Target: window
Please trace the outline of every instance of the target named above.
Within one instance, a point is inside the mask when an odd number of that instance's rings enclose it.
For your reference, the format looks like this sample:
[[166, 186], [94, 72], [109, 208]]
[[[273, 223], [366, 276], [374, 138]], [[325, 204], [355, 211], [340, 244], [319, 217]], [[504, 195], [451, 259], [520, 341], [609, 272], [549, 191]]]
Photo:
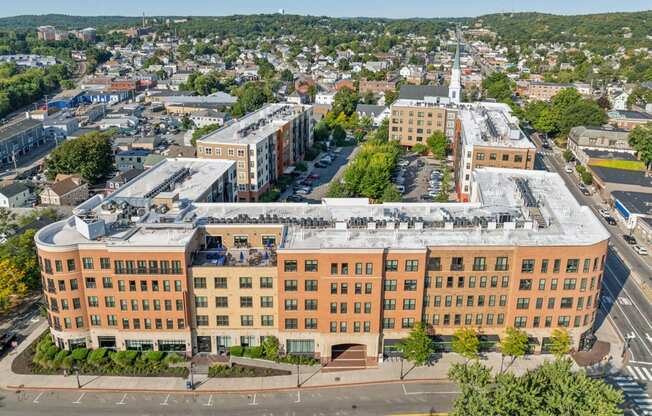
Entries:
[[526, 326], [527, 322], [527, 317], [520, 316], [516, 316], [518, 317], [515, 317], [515, 321], [514, 324], [515, 328], [522, 328]]
[[220, 297], [215, 297], [215, 303], [216, 307], [220, 308], [224, 308], [228, 307], [228, 297], [222, 296], [218, 296]]
[[502, 277], [501, 286], [503, 288], [507, 288], [509, 285], [509, 276], [504, 276]]
[[304, 264], [304, 268], [305, 272], [317, 272], [318, 270], [318, 264], [317, 260], [305, 260]]
[[570, 323], [570, 317], [568, 316], [559, 316], [557, 325], [560, 327], [568, 327]]
[[578, 271], [579, 263], [579, 259], [568, 259], [567, 261], [566, 272], [569, 273], [574, 273]]
[[432, 257], [428, 259], [428, 269], [430, 270], [437, 271], [441, 271], [441, 258], [439, 257]]
[[77, 290], [78, 290], [78, 283], [77, 279], [71, 279], [70, 282], [70, 288], [72, 291]]
[[452, 296], [450, 295], [446, 295], [445, 298], [445, 306], [448, 307], [452, 306]]
[[86, 277], [85, 282], [85, 287], [88, 289], [95, 289], [96, 287], [96, 283], [95, 278], [91, 277]]
[[395, 280], [384, 280], [384, 291], [396, 291], [397, 289], [397, 281]]
[[357, 275], [361, 275], [362, 273], [362, 263], [355, 263], [355, 274]]
[[415, 280], [405, 280], [404, 283], [404, 291], [416, 291], [417, 289], [417, 281]]
[[437, 276], [435, 279], [435, 288], [442, 288], [442, 278], [441, 276]]
[[558, 285], [558, 280], [556, 278], [552, 278], [554, 279], [551, 279], [551, 290], [556, 290]]
[[298, 310], [298, 301], [295, 299], [286, 299], [284, 302], [285, 310], [288, 311], [294, 311]]
[[348, 312], [348, 306], [346, 302], [342, 302], [341, 304], [340, 302], [340, 313], [344, 314]]
[[253, 297], [251, 296], [241, 296], [240, 299], [240, 307], [243, 308], [249, 308], [253, 307]]
[[549, 260], [547, 259], [543, 259], [541, 263], [541, 273], [547, 273], [548, 271]]
[[261, 308], [272, 308], [273, 306], [273, 297], [271, 296], [263, 296], [260, 298], [260, 302]]
[[490, 287], [492, 288], [496, 288], [498, 283], [498, 277], [496, 276], [491, 276]]
[[305, 318], [304, 321], [304, 328], [310, 330], [318, 329], [317, 328], [317, 319], [313, 318]]
[[416, 301], [413, 299], [404, 299], [403, 302], [403, 310], [415, 310], [416, 308]]
[[373, 284], [371, 283], [365, 283], [365, 294], [372, 294]]
[[271, 277], [260, 277], [260, 288], [263, 289], [272, 289], [273, 287], [273, 278]]
[[507, 301], [507, 296], [505, 295], [500, 295], [499, 302], [499, 306], [504, 307], [506, 305]]
[[252, 278], [250, 277], [240, 277], [239, 280], [239, 285], [240, 289], [250, 289], [253, 287], [252, 282]]
[[99, 326], [101, 325], [101, 321], [99, 316], [97, 315], [91, 315], [90, 317], [91, 325], [94, 326]]
[[194, 288], [197, 289], [204, 289], [207, 287], [206, 282], [206, 278], [202, 277], [195, 277], [193, 280]]
[[98, 297], [96, 296], [88, 296], [87, 301], [88, 299], [88, 306], [91, 307], [97, 307], [99, 306]]
[[111, 277], [104, 277], [102, 278], [103, 288], [108, 289], [112, 288], [113, 286]]
[[297, 291], [298, 287], [298, 281], [296, 280], [286, 280], [285, 279], [284, 284], [285, 291]]
[[575, 290], [576, 286], [576, 279], [572, 278], [566, 278], [568, 279], [564, 279], [563, 288], [565, 290]]
[[561, 259], [555, 259], [553, 265], [553, 273], [559, 273], [560, 271], [561, 263]]
[[474, 303], [474, 296], [470, 295], [472, 296], [467, 296], [467, 301], [466, 306], [469, 307], [473, 307]]
[[273, 315], [262, 315], [261, 318], [261, 326], [273, 326]]
[[333, 314], [337, 313], [337, 303], [335, 302], [331, 302], [330, 305], [330, 313]]
[[529, 307], [529, 303], [530, 299], [528, 298], [518, 298], [517, 301], [516, 308], [519, 309], [528, 309]]
[[462, 271], [464, 270], [464, 266], [463, 257], [453, 257], [451, 260], [451, 265], [450, 270], [455, 271]]
[[304, 290], [307, 291], [313, 292], [318, 290], [318, 281], [316, 280], [305, 280], [304, 283]]
[[485, 271], [486, 269], [486, 258], [484, 257], [475, 257], [474, 260], [472, 268], [473, 271]]
[[214, 280], [214, 287], [217, 289], [226, 289], [227, 287], [227, 278], [225, 277], [215, 277]]
[[82, 260], [83, 269], [88, 270], [92, 270], [93, 268], [93, 259], [88, 257], [83, 257]]
[[228, 326], [229, 324], [229, 316], [227, 315], [219, 315], [217, 316], [216, 317], [216, 326]]
[[535, 264], [535, 260], [531, 259], [526, 259], [522, 261], [522, 268], [521, 272], [526, 273], [532, 273], [534, 270]]
[[342, 263], [341, 266], [341, 274], [344, 275], [348, 275], [348, 263]]
[[253, 316], [251, 315], [241, 315], [241, 326], [253, 326]]
[[480, 288], [486, 288], [487, 284], [487, 276], [481, 276], [480, 279]]
[[538, 309], [542, 309], [543, 303], [543, 298], [539, 297], [535, 299], [537, 300], [536, 301], [535, 308]]
[[413, 318], [403, 318], [402, 321], [402, 328], [412, 328], [414, 327], [415, 319]]
[[347, 294], [348, 292], [348, 284], [346, 283], [341, 283], [340, 286], [340, 294]]
[[330, 288], [330, 293], [333, 294], [337, 294], [338, 290], [338, 286], [337, 283], [331, 283]]
[[318, 302], [316, 299], [306, 299], [304, 302], [304, 309], [307, 310], [317, 310]]
[[355, 287], [354, 292], [356, 295], [361, 294], [362, 294], [362, 283], [355, 283]]
[[418, 271], [418, 260], [406, 260], [405, 263], [405, 271], [408, 272], [414, 272]]
[[197, 315], [196, 318], [196, 322], [197, 326], [208, 326], [209, 323], [207, 315]]
[[584, 261], [583, 267], [583, 271], [584, 273], [588, 273], [590, 270], [591, 263], [591, 259], [590, 258], [586, 258]]
[[287, 272], [296, 272], [297, 270], [297, 261], [295, 260], [285, 260], [284, 263], [284, 271]]
[[110, 259], [105, 257], [101, 257], [103, 258], [100, 258], [100, 268], [103, 269], [110, 269]]
[[330, 274], [333, 275], [337, 275], [338, 273], [338, 264], [336, 263], [331, 263], [331, 269]]
[[67, 259], [67, 268], [68, 272], [72, 272], [75, 271], [76, 268], [75, 261], [74, 259]]
[[395, 319], [393, 318], [384, 318], [383, 321], [383, 329], [394, 329], [395, 327]]
[[565, 309], [571, 309], [573, 306], [573, 298], [571, 297], [562, 297], [560, 303], [560, 308]]
[[555, 303], [555, 299], [554, 297], [552, 298], [548, 298], [548, 306], [547, 304], [548, 309], [554, 309]]
[[385, 263], [385, 271], [388, 272], [394, 272], [398, 271], [398, 260], [386, 260]]
[[465, 283], [465, 279], [464, 276], [459, 276], [458, 279], [457, 287], [460, 288], [464, 288]]
[[337, 322], [333, 321], [331, 321], [330, 324], [330, 332], [333, 333], [337, 332]]
[[519, 290], [531, 290], [532, 284], [532, 279], [520, 279], [519, 286]]
[[371, 263], [366, 263], [365, 266], [365, 272], [368, 276], [369, 275], [373, 274], [373, 264]]
[[396, 300], [394, 299], [384, 299], [383, 308], [385, 310], [395, 310], [396, 308]]

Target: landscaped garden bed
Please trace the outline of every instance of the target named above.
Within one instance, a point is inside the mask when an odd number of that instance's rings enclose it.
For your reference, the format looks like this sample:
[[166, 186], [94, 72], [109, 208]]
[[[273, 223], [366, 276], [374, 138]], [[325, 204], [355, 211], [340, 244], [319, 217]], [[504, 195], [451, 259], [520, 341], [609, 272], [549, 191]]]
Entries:
[[51, 375], [72, 374], [77, 369], [80, 375], [140, 376], [173, 377], [188, 377], [188, 369], [184, 367], [174, 366], [186, 360], [179, 354], [172, 352], [168, 353], [159, 351], [123, 351], [115, 352], [102, 348], [91, 350], [84, 348], [78, 348], [71, 351], [61, 349], [52, 342], [48, 331], [36, 341], [25, 349], [12, 363], [12, 371], [21, 374], [36, 374]]
[[221, 364], [215, 364], [210, 367], [208, 373], [209, 377], [224, 378], [251, 377], [262, 377], [277, 376], [290, 375], [291, 371], [268, 368], [244, 365], [235, 363], [230, 366]]

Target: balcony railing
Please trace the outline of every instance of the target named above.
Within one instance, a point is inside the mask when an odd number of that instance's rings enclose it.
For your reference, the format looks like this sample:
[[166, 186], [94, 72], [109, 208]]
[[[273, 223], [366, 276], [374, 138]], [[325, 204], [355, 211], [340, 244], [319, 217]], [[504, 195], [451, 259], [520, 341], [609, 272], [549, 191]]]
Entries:
[[206, 251], [200, 251], [194, 254], [193, 265], [198, 266], [235, 267], [257, 267], [276, 266], [277, 262], [276, 250], [272, 248], [236, 248], [230, 249], [222, 248]]

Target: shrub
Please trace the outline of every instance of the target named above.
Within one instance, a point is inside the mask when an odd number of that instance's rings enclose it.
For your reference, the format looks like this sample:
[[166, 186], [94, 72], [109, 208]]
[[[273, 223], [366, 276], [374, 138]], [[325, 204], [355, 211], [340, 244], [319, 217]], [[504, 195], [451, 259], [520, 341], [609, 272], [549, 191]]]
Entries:
[[414, 145], [411, 150], [415, 153], [418, 154], [426, 154], [428, 151], [428, 147], [423, 144], [419, 143], [415, 145]]
[[185, 361], [185, 360], [182, 356], [175, 352], [171, 352], [167, 354], [163, 360], [163, 365], [164, 363], [167, 367], [171, 364], [179, 363]]
[[46, 337], [39, 341], [36, 348], [37, 352], [45, 353], [47, 351], [50, 346], [54, 345], [53, 342], [50, 337]]
[[230, 356], [231, 355], [241, 357], [244, 353], [244, 347], [240, 346], [231, 346], [229, 349]]
[[73, 367], [74, 361], [75, 361], [73, 356], [71, 355], [67, 355], [62, 361], [59, 368], [69, 370]]
[[230, 367], [226, 365], [214, 365], [209, 368], [209, 377], [253, 377], [256, 375], [255, 370], [249, 368], [237, 367]]
[[60, 350], [57, 346], [54, 345], [50, 345], [47, 349], [45, 353], [45, 358], [48, 360], [53, 360]]
[[138, 355], [137, 351], [130, 350], [128, 351], [123, 351], [117, 352], [110, 354], [110, 358], [116, 365], [120, 367], [125, 368], [132, 366]]
[[73, 350], [71, 355], [74, 360], [77, 361], [82, 361], [86, 359], [88, 355], [89, 351], [87, 348], [77, 348]]
[[279, 339], [273, 336], [269, 336], [264, 339], [262, 345], [263, 355], [268, 359], [273, 360], [277, 360], [279, 355]]
[[295, 164], [295, 166], [296, 170], [300, 172], [306, 172], [308, 168], [307, 164], [303, 161], [300, 161]]
[[319, 364], [319, 361], [311, 357], [302, 355], [295, 355], [292, 354], [284, 356], [279, 361], [291, 364], [310, 365], [315, 365]]
[[244, 353], [245, 356], [251, 358], [262, 358], [263, 356], [263, 350], [261, 346], [254, 346], [256, 347], [251, 347], [246, 349]]
[[161, 361], [164, 357], [165, 356], [165, 352], [161, 351], [148, 351], [148, 352], [144, 354], [144, 359], [146, 362], [153, 363], [157, 363]]
[[107, 352], [106, 348], [99, 348], [94, 350], [88, 355], [87, 360], [88, 364], [95, 367], [99, 367], [106, 362]]

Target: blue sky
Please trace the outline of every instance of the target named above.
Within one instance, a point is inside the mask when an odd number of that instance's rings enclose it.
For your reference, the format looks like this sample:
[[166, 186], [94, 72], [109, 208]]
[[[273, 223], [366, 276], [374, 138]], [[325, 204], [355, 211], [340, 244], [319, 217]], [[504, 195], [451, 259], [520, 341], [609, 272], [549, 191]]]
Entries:
[[341, 16], [402, 17], [442, 17], [475, 16], [488, 13], [512, 11], [537, 11], [561, 14], [581, 14], [611, 11], [631, 11], [652, 9], [651, 0], [623, 0], [618, 2], [611, 0], [464, 0], [460, 1], [424, 0], [333, 0], [324, 1], [302, 0], [142, 0], [1, 0], [0, 16], [9, 16], [21, 14], [35, 14], [58, 13], [74, 15], [140, 15], [144, 12], [148, 15], [219, 15], [265, 13], [272, 13], [283, 7], [287, 13], [300, 14]]

